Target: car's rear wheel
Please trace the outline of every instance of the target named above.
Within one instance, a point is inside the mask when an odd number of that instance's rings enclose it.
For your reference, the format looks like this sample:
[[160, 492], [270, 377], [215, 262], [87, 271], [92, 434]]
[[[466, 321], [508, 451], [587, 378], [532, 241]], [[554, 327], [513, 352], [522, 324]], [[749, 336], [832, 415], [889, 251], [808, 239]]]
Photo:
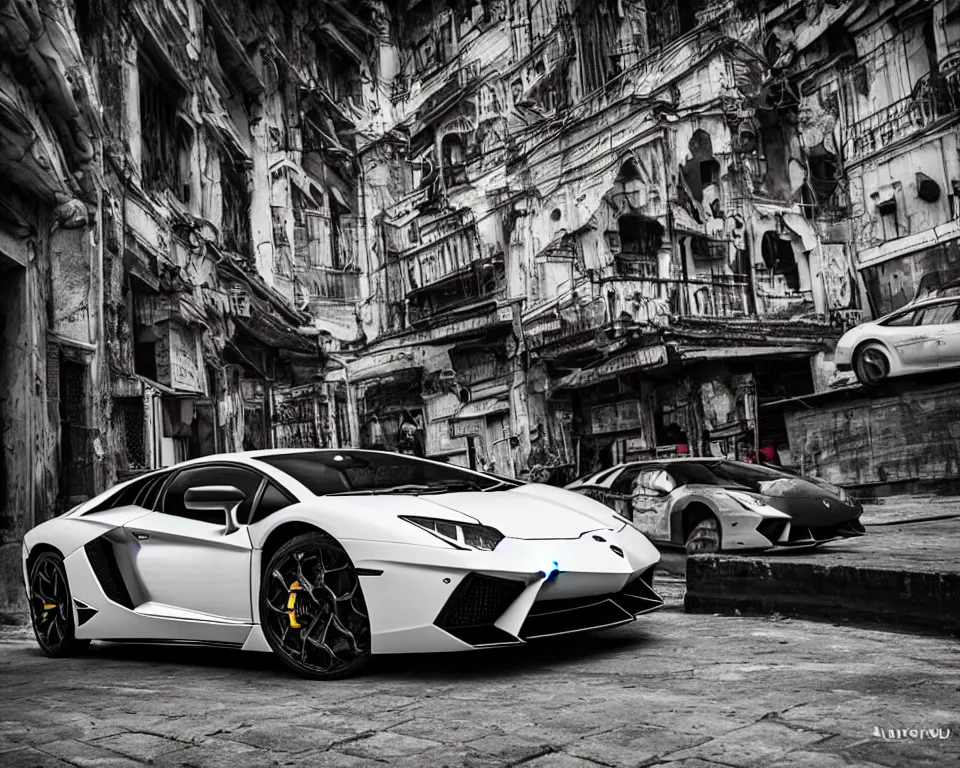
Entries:
[[709, 554], [719, 552], [721, 547], [721, 538], [718, 520], [713, 517], [708, 517], [696, 523], [688, 534], [685, 544], [685, 548], [688, 555], [703, 554]]
[[29, 600], [32, 626], [38, 643], [44, 654], [54, 658], [70, 656], [83, 650], [90, 644], [90, 640], [78, 640], [75, 635], [76, 627], [73, 612], [71, 595], [62, 556], [49, 550], [38, 555], [30, 567], [30, 589]]
[[865, 344], [856, 351], [854, 362], [854, 371], [857, 378], [862, 384], [869, 385], [879, 384], [889, 376], [890, 370], [890, 362], [885, 351], [877, 344]]
[[280, 547], [270, 560], [264, 572], [260, 590], [260, 616], [263, 632], [271, 648], [286, 665], [303, 677], [321, 680], [336, 680], [353, 675], [366, 664], [370, 656], [371, 640], [369, 619], [358, 575], [347, 554], [339, 544], [321, 532], [299, 535]]

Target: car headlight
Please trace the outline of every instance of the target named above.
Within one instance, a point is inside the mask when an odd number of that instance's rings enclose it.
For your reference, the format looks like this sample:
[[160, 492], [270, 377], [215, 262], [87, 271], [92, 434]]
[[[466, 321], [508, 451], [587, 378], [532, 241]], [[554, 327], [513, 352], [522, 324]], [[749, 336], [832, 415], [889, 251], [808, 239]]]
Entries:
[[767, 505], [764, 501], [748, 494], [735, 491], [726, 491], [727, 495], [732, 498], [743, 506], [749, 509], [766, 507]]
[[857, 502], [846, 490], [840, 487], [836, 487], [836, 491], [839, 498], [841, 502], [847, 505], [852, 506], [856, 506]]
[[459, 549], [472, 549], [486, 551], [492, 551], [505, 538], [503, 534], [491, 527], [477, 524], [471, 524], [439, 519], [405, 516], [401, 516], [402, 519], [414, 525]]

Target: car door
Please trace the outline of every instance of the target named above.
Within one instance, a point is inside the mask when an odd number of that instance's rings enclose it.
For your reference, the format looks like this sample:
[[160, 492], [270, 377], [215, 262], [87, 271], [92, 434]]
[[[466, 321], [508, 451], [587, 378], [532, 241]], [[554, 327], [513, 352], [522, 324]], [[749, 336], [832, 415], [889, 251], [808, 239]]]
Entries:
[[946, 304], [943, 315], [940, 319], [942, 323], [942, 331], [938, 335], [939, 344], [938, 367], [946, 368], [960, 365], [960, 299]]
[[897, 321], [888, 325], [892, 332], [891, 342], [898, 355], [903, 366], [909, 369], [933, 369], [939, 365], [940, 348], [943, 343], [943, 338], [947, 331], [945, 320], [952, 314], [954, 306], [946, 307], [942, 303], [924, 308], [921, 308]]
[[[148, 604], [138, 607], [138, 612], [165, 617], [228, 622], [252, 622], [251, 571], [252, 546], [246, 523], [265, 478], [257, 472], [244, 466], [216, 464], [188, 467], [181, 470], [170, 480], [153, 511], [132, 521], [125, 527], [138, 544], [134, 558], [134, 567], [148, 599]], [[213, 485], [236, 486], [247, 497], [238, 510], [239, 529], [227, 534], [226, 519], [218, 513], [189, 511], [185, 508], [184, 497], [188, 489]]]

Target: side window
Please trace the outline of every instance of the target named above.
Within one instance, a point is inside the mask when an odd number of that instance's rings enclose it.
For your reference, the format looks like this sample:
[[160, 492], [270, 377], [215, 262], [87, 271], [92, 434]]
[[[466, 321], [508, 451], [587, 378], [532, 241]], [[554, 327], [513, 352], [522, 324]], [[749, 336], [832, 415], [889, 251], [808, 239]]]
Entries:
[[141, 492], [137, 495], [136, 499], [133, 503], [146, 509], [155, 510], [157, 505], [158, 498], [165, 482], [169, 476], [168, 472], [154, 478], [147, 484], [143, 486]]
[[930, 307], [922, 311], [918, 324], [926, 326], [947, 324], [956, 320], [958, 305], [955, 301]]
[[612, 484], [611, 489], [613, 492], [621, 494], [632, 494], [635, 480], [640, 473], [639, 467], [625, 469], [622, 473]]
[[119, 492], [115, 492], [111, 494], [98, 505], [88, 510], [83, 514], [89, 514], [130, 505], [136, 504], [138, 497], [142, 495], [146, 488], [152, 485], [158, 477], [155, 475], [149, 475], [136, 479]]
[[259, 474], [245, 468], [224, 466], [208, 466], [182, 470], [168, 486], [162, 502], [162, 513], [222, 525], [224, 521], [218, 512], [194, 512], [186, 509], [184, 499], [186, 491], [195, 487], [215, 485], [223, 485], [234, 486], [244, 493], [246, 498], [237, 511], [237, 519], [242, 521], [248, 518], [263, 478]]
[[892, 319], [883, 324], [888, 327], [908, 327], [914, 325], [917, 318], [917, 311], [911, 311]]
[[295, 503], [295, 499], [284, 491], [271, 481], [268, 481], [263, 493], [256, 507], [250, 520], [250, 524], [256, 523], [281, 510]]

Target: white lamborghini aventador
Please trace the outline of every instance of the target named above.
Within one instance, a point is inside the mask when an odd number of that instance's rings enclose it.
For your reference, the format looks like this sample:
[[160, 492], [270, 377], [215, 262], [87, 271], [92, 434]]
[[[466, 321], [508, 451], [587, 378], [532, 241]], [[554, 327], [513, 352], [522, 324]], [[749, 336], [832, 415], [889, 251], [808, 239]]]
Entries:
[[23, 564], [33, 625], [40, 647], [49, 657], [76, 653], [92, 640], [208, 644], [276, 653], [285, 664], [307, 678], [332, 679], [354, 674], [373, 654], [455, 651], [522, 644], [536, 639], [622, 625], [664, 604], [651, 585], [659, 553], [640, 532], [601, 503], [563, 489], [513, 481], [410, 456], [363, 450], [276, 450], [206, 457], [147, 474], [122, 484], [31, 530], [24, 539]]

